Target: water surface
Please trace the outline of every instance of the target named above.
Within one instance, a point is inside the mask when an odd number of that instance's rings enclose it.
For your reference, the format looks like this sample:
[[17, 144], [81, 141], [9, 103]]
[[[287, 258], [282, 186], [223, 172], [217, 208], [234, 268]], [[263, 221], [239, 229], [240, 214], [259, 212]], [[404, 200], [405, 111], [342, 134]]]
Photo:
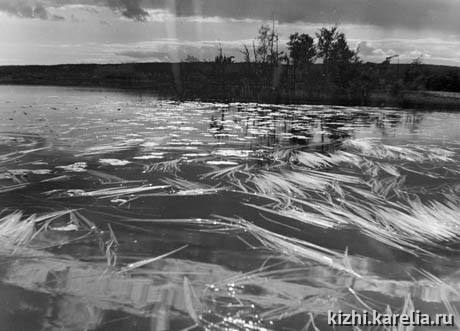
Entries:
[[299, 330], [332, 329], [326, 323], [327, 310], [375, 309], [380, 311], [409, 312], [418, 309], [428, 314], [454, 312], [459, 303], [458, 245], [460, 236], [459, 113], [419, 112], [408, 110], [299, 105], [225, 104], [161, 100], [152, 95], [112, 90], [46, 87], [0, 86], [0, 201], [1, 207], [0, 242], [0, 324], [6, 330]]

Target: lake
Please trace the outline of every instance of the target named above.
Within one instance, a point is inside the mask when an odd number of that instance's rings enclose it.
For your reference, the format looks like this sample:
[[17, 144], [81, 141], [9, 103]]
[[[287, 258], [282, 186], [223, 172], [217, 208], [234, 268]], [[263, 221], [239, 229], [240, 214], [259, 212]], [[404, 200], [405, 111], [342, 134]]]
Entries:
[[[373, 310], [396, 313], [456, 314], [460, 306], [460, 244], [460, 113], [432, 111], [300, 105], [228, 104], [171, 101], [133, 91], [53, 87], [0, 86], [0, 295], [0, 325], [7, 330], [354, 330], [350, 327], [333, 328], [327, 324], [327, 311]], [[368, 326], [358, 330], [376, 330]]]

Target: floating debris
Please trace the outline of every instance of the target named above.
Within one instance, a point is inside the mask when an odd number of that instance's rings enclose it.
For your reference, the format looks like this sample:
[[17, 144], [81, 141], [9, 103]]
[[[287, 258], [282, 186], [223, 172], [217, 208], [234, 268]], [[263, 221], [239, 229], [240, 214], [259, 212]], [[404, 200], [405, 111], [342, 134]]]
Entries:
[[133, 157], [133, 159], [140, 160], [158, 159], [160, 159], [164, 158], [164, 152], [160, 152], [156, 153], [152, 153], [145, 155]]
[[52, 170], [48, 169], [10, 169], [6, 172], [15, 176], [28, 175], [26, 174], [44, 175], [51, 174], [52, 172]]
[[96, 190], [91, 191], [87, 191], [80, 189], [56, 190], [45, 192], [43, 194], [54, 198], [73, 197], [91, 197], [108, 198], [116, 196], [130, 196], [139, 193], [148, 191], [164, 189], [169, 187], [168, 185], [152, 186], [148, 186], [143, 185], [136, 187], [128, 187], [122, 188], [118, 187]]
[[150, 173], [156, 171], [172, 173], [175, 173], [179, 171], [179, 167], [180, 163], [184, 160], [183, 158], [179, 158], [179, 159], [172, 160], [160, 162], [153, 164], [144, 166], [143, 174], [144, 173]]
[[220, 149], [212, 153], [215, 155], [230, 157], [246, 158], [253, 152], [250, 150], [243, 150], [225, 149]]
[[231, 161], [219, 160], [221, 161], [216, 160], [214, 161], [206, 161], [207, 164], [214, 165], [238, 165], [238, 162]]
[[76, 162], [74, 163], [69, 165], [63, 166], [56, 166], [56, 168], [71, 172], [86, 172], [87, 170], [87, 163], [85, 162]]
[[124, 166], [132, 162], [126, 160], [112, 159], [99, 159], [99, 163], [106, 165], [117, 166]]
[[141, 138], [141, 140], [137, 140], [133, 139], [133, 140], [120, 143], [116, 144], [111, 144], [95, 146], [87, 148], [86, 148], [84, 152], [75, 154], [76, 157], [89, 156], [95, 155], [106, 154], [123, 151], [127, 150], [134, 147], [143, 141]]

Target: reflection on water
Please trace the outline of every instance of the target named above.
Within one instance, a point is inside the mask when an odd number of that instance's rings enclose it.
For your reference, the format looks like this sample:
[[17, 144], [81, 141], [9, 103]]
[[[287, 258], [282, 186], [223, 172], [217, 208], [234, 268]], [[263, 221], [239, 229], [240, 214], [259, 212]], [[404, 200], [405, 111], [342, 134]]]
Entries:
[[299, 105], [221, 104], [160, 100], [152, 96], [117, 91], [44, 87], [2, 86], [0, 104], [0, 291], [7, 305], [0, 307], [0, 324], [7, 330], [327, 330], [326, 317], [327, 310], [376, 309], [380, 311], [408, 312], [416, 308], [429, 314], [455, 312], [459, 305], [458, 247], [460, 235], [458, 216], [460, 210], [458, 153], [460, 137], [459, 114], [435, 112], [423, 113], [403, 110]]

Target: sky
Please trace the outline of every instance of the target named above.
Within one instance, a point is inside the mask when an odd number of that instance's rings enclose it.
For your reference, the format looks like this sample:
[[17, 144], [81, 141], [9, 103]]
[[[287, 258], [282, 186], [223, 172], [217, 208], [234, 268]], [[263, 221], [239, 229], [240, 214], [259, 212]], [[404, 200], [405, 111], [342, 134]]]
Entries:
[[284, 46], [293, 32], [307, 33], [313, 36], [318, 29], [335, 25], [346, 35], [349, 45], [353, 48], [359, 48], [359, 55], [363, 61], [382, 62], [387, 56], [398, 55], [400, 63], [407, 63], [421, 56], [423, 63], [460, 66], [460, 0], [0, 0], [0, 65], [27, 64], [105, 63], [181, 61], [190, 55], [200, 60], [212, 60], [217, 54], [219, 44], [227, 55], [232, 55], [241, 61], [243, 45], [251, 46], [261, 24], [271, 24], [274, 18], [280, 37], [280, 46]]

